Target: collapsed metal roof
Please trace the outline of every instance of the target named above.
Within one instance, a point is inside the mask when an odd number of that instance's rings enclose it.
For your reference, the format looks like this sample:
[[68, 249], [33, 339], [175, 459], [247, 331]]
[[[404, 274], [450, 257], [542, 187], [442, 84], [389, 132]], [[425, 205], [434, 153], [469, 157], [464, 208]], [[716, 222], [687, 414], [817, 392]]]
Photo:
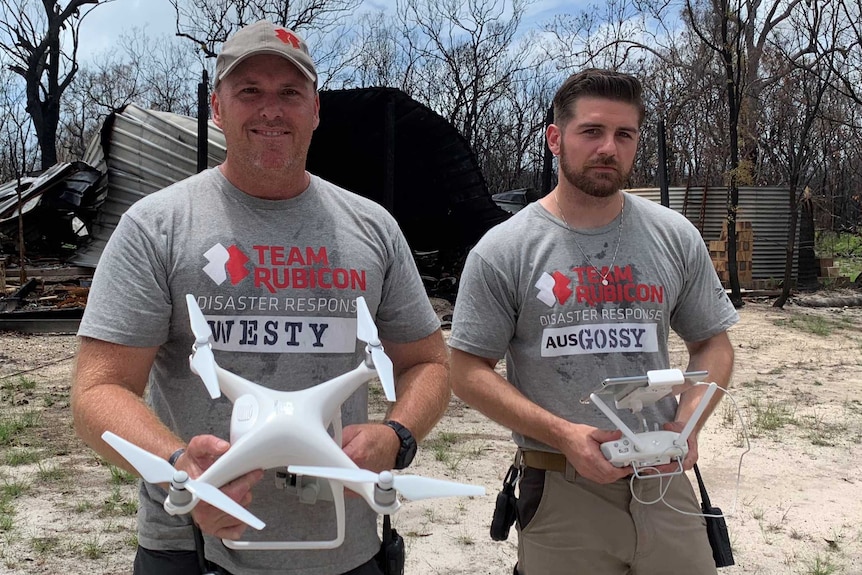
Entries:
[[[508, 217], [492, 200], [469, 144], [448, 121], [399, 90], [390, 87], [321, 92], [321, 120], [312, 141], [308, 159], [309, 171], [385, 206], [397, 219], [414, 251], [465, 252], [487, 229]], [[95, 267], [107, 241], [123, 213], [138, 199], [197, 172], [197, 119], [175, 114], [148, 110], [132, 104], [108, 117], [99, 139], [91, 144], [83, 161], [107, 172], [107, 196], [90, 231], [91, 241], [69, 260], [78, 266]], [[222, 132], [210, 121], [208, 125], [208, 166], [215, 166], [225, 159], [225, 142]]]
[[61, 252], [64, 247], [77, 245], [86, 233], [86, 227], [95, 217], [106, 196], [104, 174], [99, 170], [83, 162], [59, 163], [33, 177], [28, 176], [0, 185], [0, 238], [11, 244], [18, 244], [18, 230], [19, 204], [21, 214], [29, 225], [25, 225], [25, 246], [35, 251]]
[[[133, 103], [107, 117], [98, 138], [91, 142], [83, 161], [100, 168], [107, 174], [107, 196], [90, 231], [91, 241], [70, 258], [70, 263], [86, 267], [95, 267], [107, 242], [124, 212], [139, 199], [195, 173], [197, 153], [197, 119], [171, 113], [143, 109]], [[225, 144], [223, 134], [213, 123], [209, 122], [209, 147], [208, 166], [216, 166], [225, 158]]]
[[102, 198], [93, 187], [101, 175], [99, 171], [81, 162], [56, 164], [35, 177], [27, 176], [0, 185], [0, 223], [15, 219], [18, 215], [18, 193], [19, 187], [23, 207], [22, 212], [26, 214], [36, 208], [43, 200], [63, 203], [70, 208], [97, 206]]

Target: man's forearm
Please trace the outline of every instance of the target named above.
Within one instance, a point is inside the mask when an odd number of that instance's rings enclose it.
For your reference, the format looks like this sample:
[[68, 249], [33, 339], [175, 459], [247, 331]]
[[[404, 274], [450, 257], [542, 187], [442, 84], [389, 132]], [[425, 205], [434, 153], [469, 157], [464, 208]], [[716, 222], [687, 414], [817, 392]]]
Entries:
[[449, 373], [447, 365], [439, 363], [425, 363], [413, 367], [400, 375], [396, 388], [397, 400], [388, 410], [386, 418], [397, 421], [409, 429], [418, 442], [425, 437], [442, 417], [448, 406], [451, 395], [451, 391], [448, 383]]
[[74, 394], [72, 402], [75, 431], [81, 439], [109, 462], [137, 474], [127, 461], [101, 439], [102, 432], [108, 430], [123, 438], [160, 457], [167, 458], [184, 443], [170, 431], [141, 399], [122, 387], [109, 384], [89, 387], [85, 392]]
[[417, 441], [425, 437], [444, 414], [448, 406], [451, 395], [451, 389], [449, 385], [449, 364], [447, 350], [442, 337], [442, 331], [439, 329], [428, 336], [417, 341], [405, 343], [384, 342], [384, 348], [392, 361], [396, 379], [396, 401], [388, 410], [386, 417], [400, 423], [409, 429]]
[[142, 398], [156, 348], [134, 348], [91, 339], [82, 338], [72, 383], [71, 402], [75, 430], [82, 440], [113, 464], [132, 470], [127, 462], [101, 439], [102, 432], [108, 430], [160, 457], [168, 457], [183, 443], [159, 420]]
[[[691, 371], [702, 370], [708, 371], [707, 382], [714, 382], [723, 389], [727, 389], [729, 385], [733, 367], [734, 354], [732, 346], [726, 333], [722, 333], [708, 340], [688, 345], [690, 356], [689, 364], [687, 369]], [[697, 407], [706, 391], [706, 386], [692, 386], [681, 394], [675, 420], [687, 422]], [[711, 399], [706, 409], [695, 426], [695, 432], [699, 431], [722, 398], [724, 392], [718, 391]]]
[[456, 395], [494, 421], [522, 435], [529, 437], [563, 452], [563, 447], [559, 442], [570, 434], [567, 430], [572, 424], [541, 407], [527, 398], [483, 360], [457, 350], [452, 351], [452, 387]]

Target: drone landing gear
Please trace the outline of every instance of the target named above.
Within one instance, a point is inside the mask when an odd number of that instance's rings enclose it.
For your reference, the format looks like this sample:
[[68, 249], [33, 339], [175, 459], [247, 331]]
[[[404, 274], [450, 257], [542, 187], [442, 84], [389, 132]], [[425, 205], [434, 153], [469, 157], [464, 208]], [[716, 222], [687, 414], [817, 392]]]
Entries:
[[225, 539], [221, 540], [226, 547], [236, 550], [288, 550], [311, 549], [333, 549], [338, 547], [343, 543], [345, 536], [345, 511], [343, 487], [331, 490], [335, 509], [337, 531], [335, 540], [309, 541], [304, 540], [298, 541], [239, 541]]

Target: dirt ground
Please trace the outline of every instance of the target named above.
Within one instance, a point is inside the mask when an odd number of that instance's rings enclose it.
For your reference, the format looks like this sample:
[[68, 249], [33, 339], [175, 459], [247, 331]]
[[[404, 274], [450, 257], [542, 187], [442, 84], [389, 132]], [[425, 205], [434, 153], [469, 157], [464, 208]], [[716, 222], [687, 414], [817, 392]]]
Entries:
[[[744, 457], [737, 488], [737, 471], [745, 434], [730, 400], [723, 401], [700, 436], [700, 465], [714, 505], [734, 514], [727, 519], [737, 565], [720, 571], [724, 574], [862, 574], [862, 452], [858, 447], [862, 437], [862, 307], [809, 308], [790, 304], [784, 310], [771, 308], [771, 300], [748, 300], [731, 335], [737, 359], [731, 392], [747, 424], [752, 450]], [[0, 572], [12, 575], [60, 573], [98, 575], [129, 573], [135, 542], [135, 482], [114, 472], [75, 438], [70, 422], [68, 388], [76, 342], [73, 335], [25, 335], [0, 332]], [[394, 520], [408, 547], [407, 573], [414, 575], [449, 574], [509, 574], [515, 561], [517, 535], [514, 528], [508, 541], [494, 543], [487, 534], [495, 498], [514, 452], [508, 432], [454, 398], [445, 417], [422, 447], [410, 472], [485, 485], [487, 497], [407, 502]], [[673, 365], [685, 367], [684, 345], [673, 341]]]

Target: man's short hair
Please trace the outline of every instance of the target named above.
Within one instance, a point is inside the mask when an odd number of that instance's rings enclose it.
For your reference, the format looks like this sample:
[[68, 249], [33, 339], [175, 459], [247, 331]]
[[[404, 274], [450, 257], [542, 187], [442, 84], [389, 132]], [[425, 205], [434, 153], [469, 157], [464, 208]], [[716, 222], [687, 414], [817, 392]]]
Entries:
[[632, 75], [604, 69], [588, 68], [570, 76], [559, 89], [554, 97], [553, 103], [554, 123], [562, 128], [570, 121], [574, 114], [576, 101], [580, 98], [587, 97], [602, 98], [627, 103], [637, 107], [639, 114], [639, 127], [643, 122], [645, 115], [645, 108], [642, 97], [642, 86], [639, 80]]

